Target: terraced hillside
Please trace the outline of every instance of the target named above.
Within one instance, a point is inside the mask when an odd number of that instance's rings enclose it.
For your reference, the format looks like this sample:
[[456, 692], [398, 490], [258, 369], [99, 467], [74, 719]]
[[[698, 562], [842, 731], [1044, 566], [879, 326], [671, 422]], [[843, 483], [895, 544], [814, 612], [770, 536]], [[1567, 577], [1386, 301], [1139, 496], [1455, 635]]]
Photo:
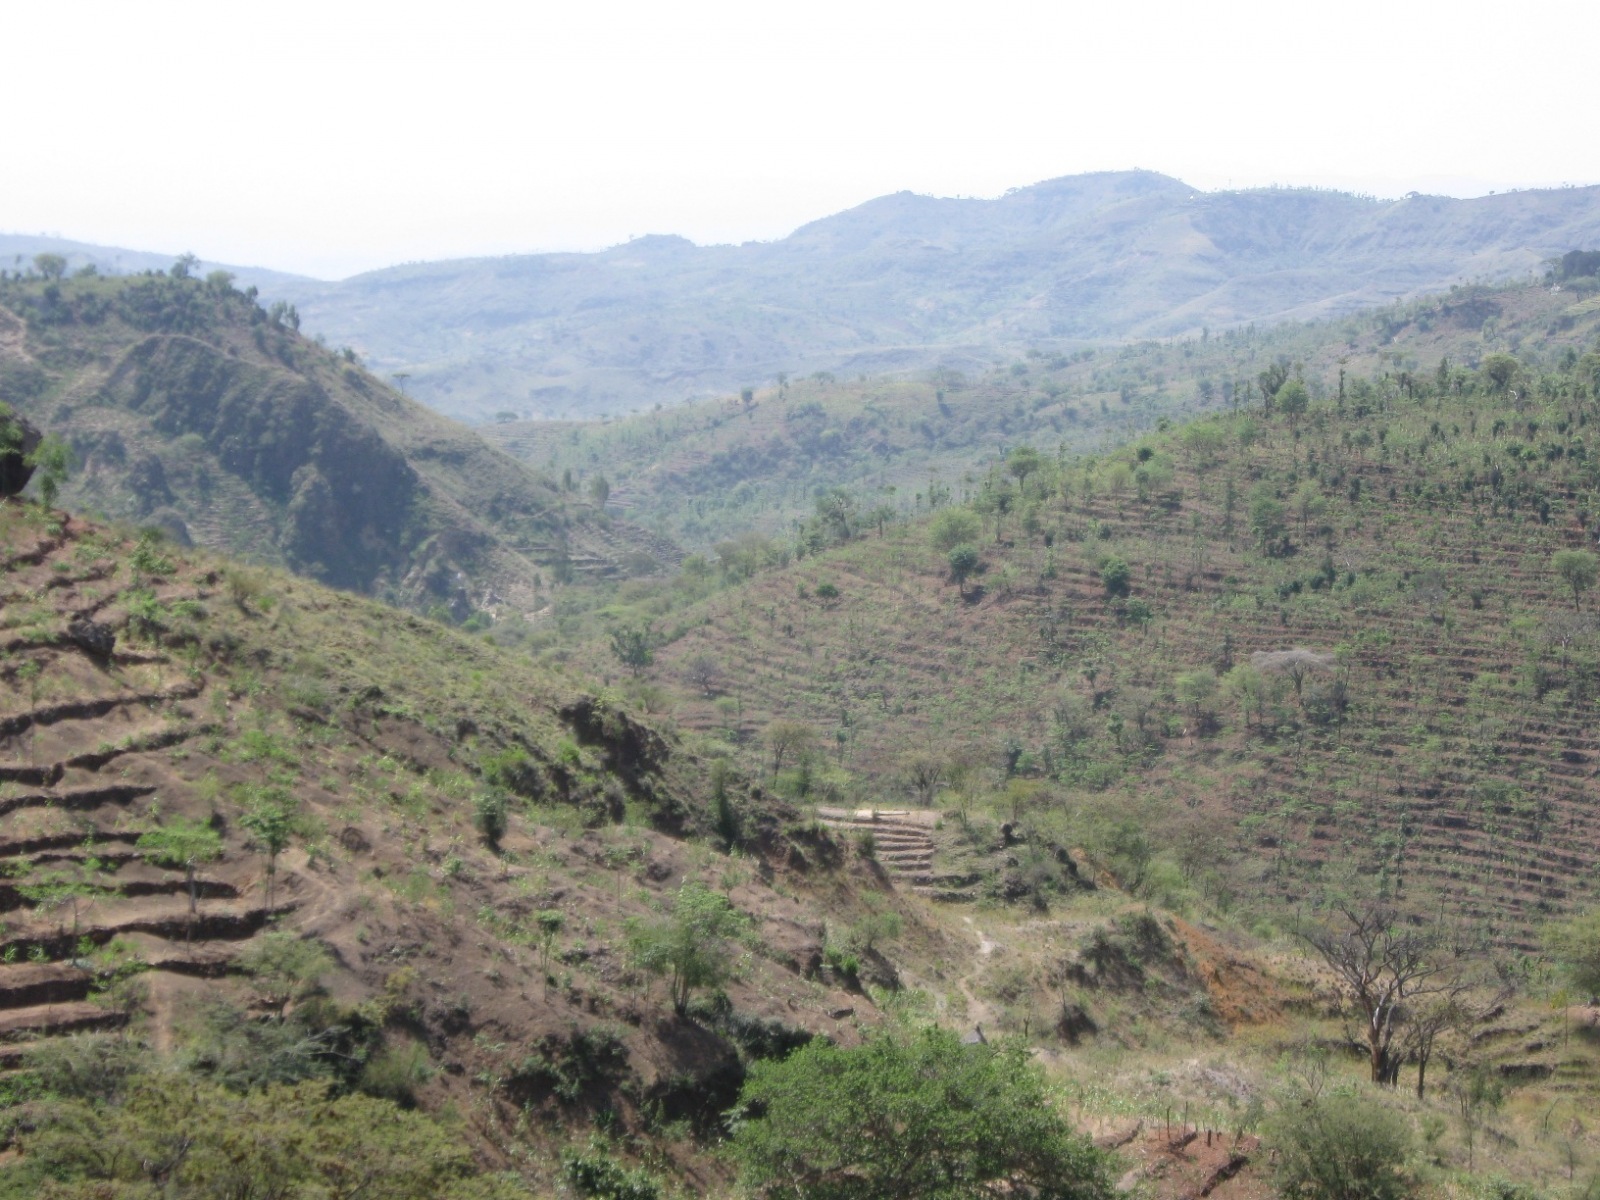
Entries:
[[167, 530], [170, 536], [417, 607], [445, 604], [463, 618], [473, 610], [532, 611], [560, 579], [650, 573], [677, 559], [671, 543], [607, 516], [489, 447], [472, 432], [430, 411], [368, 374], [350, 353], [335, 353], [297, 334], [298, 317], [282, 305], [266, 311], [222, 273], [201, 281], [176, 272], [117, 278], [28, 276], [0, 279], [0, 400], [71, 445], [79, 464], [62, 491], [67, 505]]
[[[859, 987], [823, 962], [821, 899], [838, 922], [883, 888], [876, 874], [815, 832], [791, 842], [779, 828], [784, 808], [734, 775], [718, 775], [725, 799], [713, 814], [706, 759], [569, 678], [543, 672], [443, 626], [278, 573], [250, 571], [13, 501], [0, 502], [0, 1099], [6, 1137], [38, 1081], [38, 1052], [64, 1035], [125, 1033], [82, 1050], [110, 1064], [139, 1048], [233, 1087], [310, 1077], [460, 1111], [478, 1160], [553, 1184], [551, 1147], [603, 1110], [613, 1129], [640, 1133], [718, 1113], [736, 1093], [746, 1044], [788, 1044], [822, 1030], [845, 1041], [877, 1017]], [[632, 923], [659, 921], [687, 879], [725, 893], [749, 922], [742, 962], [714, 1016], [679, 1016], [626, 951]], [[732, 859], [715, 849], [731, 838], [744, 852]]]
[[[158, 1114], [145, 1136], [208, 1149], [218, 1137], [248, 1164], [288, 1144], [312, 1151], [280, 1160], [342, 1180], [374, 1171], [395, 1196], [478, 1200], [553, 1194], [596, 1179], [733, 1196], [723, 1117], [750, 1062], [782, 1055], [817, 1033], [848, 1046], [876, 1028], [939, 1024], [1027, 1041], [1058, 1083], [1062, 1113], [1116, 1154], [1115, 1172], [1162, 1200], [1204, 1189], [1221, 1200], [1266, 1196], [1271, 1165], [1250, 1125], [1285, 1056], [1310, 1037], [1341, 1046], [1331, 983], [1311, 965], [1234, 929], [1178, 919], [1121, 890], [1103, 869], [1028, 906], [992, 903], [986, 869], [955, 880], [941, 863], [1018, 858], [1013, 877], [1038, 882], [1034, 851], [1048, 843], [1028, 817], [987, 845], [981, 811], [820, 812], [846, 834], [835, 838], [711, 756], [718, 744], [654, 729], [599, 690], [441, 625], [278, 573], [249, 570], [10, 500], [0, 504], [0, 1133], [0, 1196], [111, 1194], [115, 1180], [147, 1180], [159, 1161], [118, 1156], [143, 1114]], [[1595, 1157], [1590, 1136], [1550, 1141], [1550, 1114], [1586, 1111], [1595, 1057], [1584, 1037], [1562, 1038], [1564, 1016], [1530, 1000], [1473, 1029], [1464, 1051], [1531, 1085], [1479, 1161], [1547, 1182]], [[728, 975], [676, 1007], [650, 968], [650, 931], [704, 896], [724, 896], [740, 919]], [[1435, 1133], [1431, 1152], [1461, 1182], [1464, 1145]], [[1437, 1092], [1406, 1110], [1426, 1122], [1452, 1111]], [[435, 1157], [427, 1183], [400, 1184], [419, 1153]], [[225, 1113], [249, 1135], [230, 1143], [205, 1114]], [[179, 1189], [216, 1182], [201, 1159]]]
[[[831, 803], [896, 808], [927, 786], [932, 755], [945, 799], [1041, 826], [1064, 845], [1082, 844], [1152, 894], [1203, 894], [1227, 904], [1263, 891], [1294, 902], [1341, 871], [1373, 872], [1432, 909], [1464, 914], [1524, 948], [1542, 920], [1600, 895], [1600, 827], [1596, 799], [1600, 634], [1587, 585], [1600, 509], [1593, 445], [1600, 414], [1600, 356], [1572, 354], [1544, 372], [1492, 355], [1477, 372], [1451, 367], [1347, 379], [1344, 398], [1205, 419], [1086, 461], [1017, 456], [972, 484], [972, 500], [918, 523], [874, 528], [712, 598], [669, 625], [655, 678], [678, 689], [677, 719], [749, 747], [752, 763], [770, 758], [764, 731], [773, 720], [807, 723], [816, 737], [813, 768], [789, 782]], [[963, 583], [952, 576], [946, 548], [968, 542], [978, 567]]]
[[961, 497], [971, 475], [1018, 443], [1073, 453], [1096, 452], [1150, 432], [1161, 422], [1259, 404], [1258, 375], [1281, 360], [1297, 367], [1315, 398], [1336, 396], [1341, 378], [1430, 371], [1442, 357], [1473, 367], [1489, 354], [1512, 352], [1550, 367], [1571, 347], [1581, 352], [1600, 334], [1600, 301], [1589, 277], [1556, 285], [1460, 288], [1440, 296], [1335, 320], [1229, 331], [1218, 336], [1062, 351], [1045, 340], [1012, 357], [989, 358], [973, 367], [893, 376], [834, 378], [825, 373], [754, 390], [748, 403], [732, 396], [608, 422], [515, 421], [482, 426], [485, 439], [552, 478], [570, 472], [579, 482], [605, 476], [614, 510], [699, 549], [752, 530], [780, 536], [812, 513], [816, 493], [839, 486], [851, 490], [861, 516], [881, 508], [909, 517], [925, 513], [930, 490]]

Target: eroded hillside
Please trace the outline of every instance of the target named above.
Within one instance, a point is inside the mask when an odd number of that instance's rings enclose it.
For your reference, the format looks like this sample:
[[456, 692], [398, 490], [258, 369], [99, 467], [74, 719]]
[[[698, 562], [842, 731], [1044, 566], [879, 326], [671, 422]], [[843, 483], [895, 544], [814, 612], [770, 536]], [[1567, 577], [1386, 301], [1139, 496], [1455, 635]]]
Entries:
[[[717, 774], [723, 802], [713, 805], [711, 762], [569, 678], [538, 671], [442, 626], [282, 575], [248, 572], [12, 502], [1, 505], [0, 902], [0, 1042], [13, 1102], [28, 1099], [26, 1063], [43, 1038], [127, 1028], [152, 1052], [176, 1055], [202, 1076], [233, 1085], [397, 1070], [385, 1087], [434, 1111], [457, 1105], [481, 1162], [540, 1172], [539, 1151], [569, 1123], [605, 1111], [617, 1132], [714, 1119], [736, 1094], [747, 1047], [786, 1047], [819, 1031], [846, 1041], [876, 1017], [857, 980], [824, 962], [824, 918], [840, 923], [883, 887], [870, 867], [820, 835], [785, 835], [783, 806], [729, 773]], [[630, 922], [659, 920], [688, 880], [724, 893], [747, 921], [738, 973], [722, 986], [724, 1009], [687, 1019], [626, 954]], [[297, 969], [283, 939], [322, 960]]]
[[71, 445], [80, 464], [63, 493], [67, 503], [129, 521], [160, 526], [175, 538], [292, 569], [331, 584], [420, 607], [444, 603], [464, 618], [475, 608], [533, 609], [556, 579], [656, 570], [677, 556], [671, 544], [597, 512], [364, 371], [350, 353], [336, 354], [298, 335], [298, 318], [284, 306], [264, 310], [220, 273], [203, 282], [177, 274], [114, 278], [9, 278], [0, 283], [0, 399]]

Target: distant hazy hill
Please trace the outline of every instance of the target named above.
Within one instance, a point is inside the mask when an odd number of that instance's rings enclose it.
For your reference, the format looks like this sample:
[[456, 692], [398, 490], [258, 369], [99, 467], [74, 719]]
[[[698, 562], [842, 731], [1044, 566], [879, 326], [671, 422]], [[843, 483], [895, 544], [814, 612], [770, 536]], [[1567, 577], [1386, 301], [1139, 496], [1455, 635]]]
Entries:
[[332, 353], [295, 333], [293, 312], [265, 309], [227, 283], [149, 274], [127, 277], [13, 278], [0, 283], [0, 399], [69, 443], [79, 461], [62, 496], [69, 505], [168, 529], [176, 537], [286, 567], [335, 585], [421, 606], [530, 608], [554, 576], [651, 569], [675, 551], [658, 539], [610, 519], [489, 446], [473, 432], [409, 400], [362, 369], [352, 356]]
[[309, 329], [357, 348], [383, 373], [408, 372], [407, 390], [439, 410], [471, 419], [494, 414], [589, 415], [720, 392], [769, 380], [778, 372], [878, 372], [939, 361], [971, 368], [1001, 346], [1185, 333], [1243, 323], [1343, 313], [1465, 280], [1518, 275], [1573, 247], [1600, 245], [1600, 188], [1521, 192], [1470, 200], [1419, 196], [1388, 202], [1311, 189], [1205, 193], [1164, 175], [1137, 172], [1071, 176], [982, 201], [893, 194], [806, 226], [779, 242], [702, 247], [676, 237], [648, 237], [597, 254], [555, 254], [410, 265], [330, 284], [290, 281], [262, 287], [299, 305]]
[[[92, 265], [101, 274], [122, 275], [154, 270], [166, 271], [177, 257], [178, 253], [163, 253], [104, 246], [42, 234], [34, 235], [0, 233], [0, 269], [13, 271], [29, 269], [38, 254], [54, 254], [65, 258], [69, 273]], [[311, 282], [303, 277], [259, 267], [247, 267], [201, 260], [195, 274], [203, 275], [222, 268], [233, 274], [240, 287], [278, 288], [300, 282]]]

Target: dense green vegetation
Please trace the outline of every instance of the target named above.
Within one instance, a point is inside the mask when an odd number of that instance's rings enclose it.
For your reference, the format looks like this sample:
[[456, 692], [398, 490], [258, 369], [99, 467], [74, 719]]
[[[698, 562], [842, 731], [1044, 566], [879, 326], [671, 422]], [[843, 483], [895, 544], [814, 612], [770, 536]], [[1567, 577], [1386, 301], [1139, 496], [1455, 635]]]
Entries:
[[1070, 1131], [1050, 1098], [1042, 1073], [1019, 1044], [1000, 1051], [981, 1045], [964, 1046], [955, 1034], [931, 1028], [907, 1039], [884, 1034], [848, 1051], [814, 1041], [780, 1062], [758, 1064], [740, 1097], [746, 1116], [736, 1125], [732, 1144], [750, 1182], [762, 1195], [800, 1200], [962, 1200], [1004, 1191], [1045, 1200], [1100, 1200], [1113, 1194], [1105, 1163], [1087, 1139]]

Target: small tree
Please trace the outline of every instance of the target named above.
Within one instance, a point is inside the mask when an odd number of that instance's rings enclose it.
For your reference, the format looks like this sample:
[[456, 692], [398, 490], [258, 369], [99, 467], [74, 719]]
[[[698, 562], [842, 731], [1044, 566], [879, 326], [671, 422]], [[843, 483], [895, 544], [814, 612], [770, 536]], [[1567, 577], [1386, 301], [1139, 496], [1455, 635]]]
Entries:
[[1285, 382], [1278, 391], [1275, 398], [1277, 407], [1289, 418], [1291, 428], [1295, 427], [1308, 408], [1310, 399], [1309, 393], [1304, 383], [1298, 379], [1290, 379]]
[[1206, 718], [1207, 707], [1215, 694], [1217, 687], [1216, 675], [1208, 669], [1179, 673], [1174, 682], [1176, 696], [1188, 711], [1193, 725], [1197, 728]]
[[965, 598], [965, 582], [980, 568], [981, 560], [978, 550], [974, 545], [968, 543], [959, 545], [950, 550], [947, 557], [947, 562], [952, 578], [957, 582], [960, 595]]
[[1258, 651], [1251, 654], [1250, 667], [1262, 676], [1275, 676], [1288, 679], [1294, 688], [1297, 702], [1303, 702], [1305, 683], [1315, 676], [1334, 671], [1338, 665], [1338, 659], [1333, 655], [1297, 647], [1281, 651]]
[[475, 798], [473, 808], [474, 824], [488, 847], [497, 853], [508, 828], [508, 804], [505, 794], [497, 790], [481, 793]]
[[929, 527], [929, 541], [935, 551], [946, 555], [960, 545], [975, 543], [981, 534], [981, 526], [978, 517], [967, 508], [943, 508], [934, 518]]
[[1542, 931], [1546, 949], [1567, 974], [1575, 987], [1592, 997], [1600, 994], [1600, 908], [1548, 926]]
[[668, 977], [669, 993], [675, 1012], [683, 1015], [695, 990], [720, 985], [730, 975], [733, 959], [732, 940], [744, 932], [748, 919], [732, 905], [727, 896], [710, 890], [692, 879], [681, 885], [671, 914], [654, 921], [633, 923], [629, 932], [630, 952], [636, 965], [653, 974]]
[[742, 823], [740, 815], [731, 795], [729, 785], [731, 771], [726, 758], [716, 758], [711, 765], [709, 775], [712, 791], [712, 813], [714, 830], [730, 851], [740, 843], [742, 835]]
[[596, 475], [590, 482], [588, 486], [589, 494], [595, 506], [603, 512], [611, 494], [611, 488], [609, 482], [604, 475]]
[[776, 721], [767, 727], [766, 739], [772, 754], [774, 779], [778, 775], [786, 759], [802, 757], [812, 749], [816, 741], [816, 732], [810, 725], [791, 721]]
[[135, 848], [151, 861], [162, 866], [183, 869], [189, 898], [190, 928], [197, 913], [197, 869], [199, 865], [217, 860], [222, 856], [222, 841], [218, 832], [206, 821], [178, 818], [161, 828], [147, 832], [139, 838]]
[[949, 767], [948, 761], [941, 755], [931, 751], [920, 751], [908, 754], [902, 758], [900, 766], [901, 773], [923, 806], [932, 805], [940, 786], [945, 781]]
[[537, 934], [540, 955], [541, 975], [547, 993], [549, 978], [549, 962], [554, 943], [564, 929], [564, 916], [559, 910], [550, 909], [540, 911], [536, 917]]
[[690, 658], [684, 669], [684, 679], [706, 698], [711, 698], [716, 695], [722, 680], [722, 670], [717, 660], [709, 654], [701, 653]]
[[1556, 572], [1572, 591], [1576, 608], [1581, 609], [1582, 594], [1593, 586], [1600, 571], [1600, 560], [1591, 552], [1583, 550], [1562, 550], [1553, 555], [1552, 564]]
[[91, 858], [75, 870], [60, 870], [39, 876], [30, 883], [18, 886], [17, 890], [26, 901], [41, 909], [70, 908], [73, 937], [79, 934], [82, 903], [104, 894], [108, 890], [93, 882], [92, 874], [100, 868], [100, 861]]
[[1019, 488], [1025, 487], [1027, 477], [1041, 469], [1044, 461], [1037, 451], [1027, 446], [1021, 446], [1013, 450], [1007, 458], [1007, 469], [1018, 481]]
[[318, 942], [285, 929], [264, 932], [248, 944], [238, 957], [238, 966], [254, 978], [262, 990], [262, 997], [281, 1022], [290, 1003], [314, 992], [333, 965], [329, 955]]
[[1361, 904], [1345, 903], [1335, 905], [1330, 923], [1296, 931], [1303, 941], [1317, 953], [1334, 973], [1343, 997], [1362, 1019], [1364, 1039], [1367, 1044], [1371, 1082], [1391, 1086], [1397, 1082], [1400, 1064], [1394, 1052], [1395, 1039], [1405, 1021], [1408, 1008], [1426, 998], [1446, 991], [1452, 981], [1440, 956], [1437, 940], [1430, 932], [1406, 926], [1395, 909], [1379, 900]]
[[259, 802], [241, 817], [240, 824], [251, 833], [257, 845], [267, 858], [266, 892], [268, 909], [273, 908], [275, 887], [276, 859], [289, 845], [294, 828], [295, 816], [291, 806], [286, 800], [266, 799]]
[[1448, 1077], [1447, 1090], [1456, 1106], [1468, 1152], [1468, 1171], [1474, 1169], [1477, 1134], [1488, 1115], [1498, 1110], [1505, 1101], [1505, 1084], [1492, 1069], [1481, 1064], [1462, 1065]]
[[1113, 598], [1128, 596], [1131, 581], [1131, 569], [1125, 560], [1115, 555], [1106, 558], [1101, 565], [1100, 574], [1103, 587], [1106, 595]]
[[1282, 502], [1278, 500], [1269, 487], [1263, 484], [1252, 490], [1249, 503], [1248, 518], [1251, 531], [1257, 544], [1264, 553], [1271, 556], [1283, 540], [1286, 528], [1286, 510]]
[[654, 638], [649, 625], [636, 626], [625, 626], [611, 632], [610, 643], [612, 652], [621, 664], [628, 668], [633, 675], [638, 676], [654, 662], [653, 644]]
[[64, 256], [52, 253], [41, 253], [34, 256], [33, 261], [34, 269], [44, 278], [52, 280], [60, 280], [66, 272], [68, 261]]
[[34, 480], [37, 485], [40, 503], [46, 510], [53, 507], [62, 483], [74, 464], [75, 458], [69, 446], [59, 438], [52, 434], [44, 436], [35, 449], [25, 459], [26, 464], [34, 470]]

